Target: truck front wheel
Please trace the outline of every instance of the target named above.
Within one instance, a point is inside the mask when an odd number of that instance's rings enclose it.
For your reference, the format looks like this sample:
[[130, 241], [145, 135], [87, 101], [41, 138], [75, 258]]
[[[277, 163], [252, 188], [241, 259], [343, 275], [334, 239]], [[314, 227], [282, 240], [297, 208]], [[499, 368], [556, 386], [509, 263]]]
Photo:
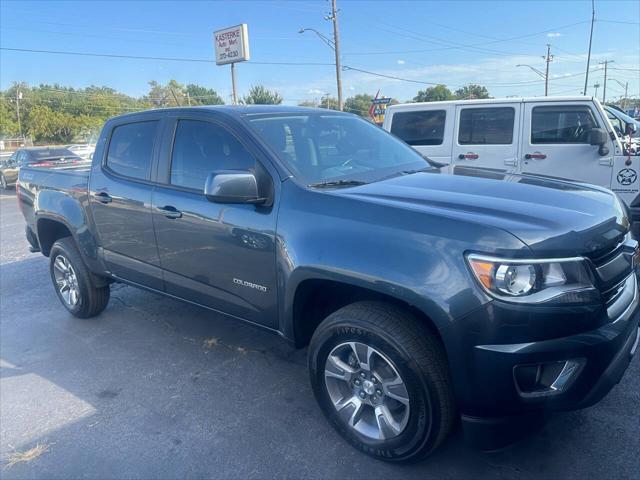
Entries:
[[423, 458], [435, 450], [451, 432], [456, 420], [456, 408], [444, 349], [433, 333], [408, 312], [395, 306], [379, 302], [358, 302], [342, 308], [325, 319], [316, 330], [309, 346], [309, 364], [312, 387], [317, 400], [324, 414], [340, 434], [355, 447], [368, 454], [387, 461], [405, 461]]
[[55, 290], [63, 306], [73, 315], [80, 318], [87, 318], [95, 316], [102, 312], [107, 306], [110, 295], [110, 289], [108, 285], [99, 287], [94, 285], [93, 277], [85, 265], [72, 238], [66, 237], [54, 242], [50, 252], [50, 273]]

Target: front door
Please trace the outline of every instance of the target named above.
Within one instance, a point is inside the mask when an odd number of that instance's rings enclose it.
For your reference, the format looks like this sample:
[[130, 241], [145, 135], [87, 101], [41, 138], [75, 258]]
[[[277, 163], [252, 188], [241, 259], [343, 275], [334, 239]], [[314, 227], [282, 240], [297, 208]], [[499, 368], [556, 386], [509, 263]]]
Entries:
[[216, 170], [253, 170], [273, 185], [271, 175], [256, 158], [255, 152], [223, 125], [204, 118], [193, 117], [173, 119], [171, 134], [166, 135], [167, 139], [173, 138], [173, 144], [166, 147], [159, 168], [158, 184], [153, 194], [153, 216], [159, 252], [167, 293], [273, 328], [277, 327], [277, 295], [275, 253], [276, 204], [262, 205], [212, 203], [203, 195], [207, 175]]
[[588, 101], [583, 105], [550, 105], [532, 102], [525, 104], [521, 153], [522, 173], [535, 174], [566, 179], [609, 187], [612, 173], [614, 151], [608, 143], [609, 153], [600, 156], [599, 147], [590, 145], [589, 138], [591, 129], [597, 127], [609, 130], [601, 122]]
[[455, 168], [474, 167], [486, 168], [500, 172], [517, 172], [518, 138], [521, 104], [517, 103], [508, 104], [474, 105], [458, 105], [456, 109], [456, 127], [454, 131], [452, 158]]
[[154, 148], [161, 121], [156, 120], [134, 121], [117, 125], [113, 128], [107, 146], [95, 153], [101, 156], [102, 161], [95, 161], [92, 170], [90, 184], [90, 206], [101, 244], [103, 256], [108, 269], [118, 277], [158, 290], [164, 289], [156, 245], [151, 212], [151, 196], [153, 188], [150, 181], [154, 155]]

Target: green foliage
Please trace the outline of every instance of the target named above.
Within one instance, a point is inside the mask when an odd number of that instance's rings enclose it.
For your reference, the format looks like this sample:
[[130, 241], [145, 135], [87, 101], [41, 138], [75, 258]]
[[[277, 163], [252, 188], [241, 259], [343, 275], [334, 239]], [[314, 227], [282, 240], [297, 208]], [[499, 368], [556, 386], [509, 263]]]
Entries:
[[358, 94], [354, 96], [347, 98], [345, 102], [344, 109], [346, 112], [353, 113], [365, 118], [369, 119], [369, 110], [371, 106], [373, 99], [373, 95], [367, 94]]
[[320, 108], [330, 109], [335, 110], [339, 110], [339, 106], [337, 98], [331, 97], [327, 95], [323, 97], [322, 97], [319, 105], [317, 106]]
[[275, 91], [271, 91], [261, 85], [253, 86], [249, 89], [249, 94], [243, 97], [242, 103], [247, 105], [256, 104], [270, 105], [281, 104], [283, 100], [279, 93]]
[[445, 85], [440, 84], [435, 86], [419, 91], [413, 99], [414, 102], [426, 102], [443, 101], [455, 99], [452, 93]]
[[19, 130], [15, 106], [15, 101], [12, 103], [10, 98], [9, 98], [3, 94], [0, 98], [0, 138], [6, 138], [17, 137], [19, 134]]
[[224, 103], [223, 99], [218, 94], [215, 90], [193, 84], [187, 84], [185, 89], [187, 94], [190, 105], [223, 105]]
[[468, 99], [485, 99], [490, 98], [489, 92], [486, 87], [480, 85], [474, 84], [470, 84], [459, 89], [455, 91], [455, 95], [457, 99], [465, 100]]
[[23, 98], [19, 101], [20, 109], [20, 121], [23, 135], [32, 137], [37, 144], [60, 144], [76, 142], [95, 141], [101, 127], [108, 118], [122, 114], [152, 108], [188, 105], [189, 101], [192, 105], [215, 104], [225, 103], [215, 90], [193, 84], [185, 86], [171, 79], [165, 86], [153, 80], [149, 85], [149, 92], [141, 98], [134, 98], [103, 86], [91, 86], [81, 89], [76, 89], [55, 84], [51, 85], [43, 84], [31, 87], [27, 85], [16, 83], [5, 91], [0, 91], [0, 138], [8, 138], [20, 136], [20, 130], [17, 119], [16, 94], [21, 91]]
[[314, 101], [311, 101], [305, 100], [298, 103], [298, 106], [305, 107], [317, 108], [318, 107], [318, 103]]

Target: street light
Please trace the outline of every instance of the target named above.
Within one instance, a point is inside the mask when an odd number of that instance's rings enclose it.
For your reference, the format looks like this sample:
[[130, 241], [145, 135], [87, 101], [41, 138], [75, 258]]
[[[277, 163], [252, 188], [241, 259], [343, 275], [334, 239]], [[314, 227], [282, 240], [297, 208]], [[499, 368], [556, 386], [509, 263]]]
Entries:
[[626, 105], [627, 96], [628, 88], [628, 82], [627, 82], [624, 84], [623, 84], [619, 81], [617, 79], [611, 78], [609, 79], [612, 80], [619, 84], [624, 90], [625, 91], [624, 98], [622, 104], [622, 109], [625, 109]]
[[314, 33], [328, 46], [333, 50], [335, 51], [335, 45], [333, 41], [317, 30], [312, 28], [302, 28], [297, 32], [301, 34], [307, 31], [313, 32]]
[[547, 96], [548, 90], [548, 75], [534, 67], [530, 65], [526, 64], [517, 64], [516, 67], [527, 67], [533, 71], [545, 80], [545, 96]]
[[325, 44], [334, 51], [336, 60], [336, 77], [338, 96], [338, 106], [339, 110], [343, 111], [342, 94], [341, 69], [339, 61], [339, 52], [337, 51], [335, 42], [317, 30], [313, 28], [302, 28], [297, 32], [301, 34], [308, 31], [313, 33]]
[[334, 51], [335, 61], [338, 104], [339, 111], [343, 111], [344, 106], [342, 92], [341, 68], [340, 55], [339, 29], [338, 24], [338, 13], [339, 11], [336, 5], [336, 0], [331, 0], [331, 13], [324, 18], [333, 22], [333, 41], [318, 31], [312, 28], [301, 28], [298, 32], [302, 34], [306, 31], [310, 31], [314, 33], [328, 46]]

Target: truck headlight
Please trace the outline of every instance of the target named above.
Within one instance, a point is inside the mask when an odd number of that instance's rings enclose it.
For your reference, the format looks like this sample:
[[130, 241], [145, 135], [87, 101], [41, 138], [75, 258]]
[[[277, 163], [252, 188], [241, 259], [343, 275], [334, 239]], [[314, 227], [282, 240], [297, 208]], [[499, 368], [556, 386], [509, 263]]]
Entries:
[[597, 303], [600, 298], [598, 290], [594, 286], [592, 274], [585, 259], [581, 257], [557, 259], [510, 259], [498, 258], [474, 254], [470, 254], [466, 257], [471, 271], [476, 279], [487, 293], [494, 297], [505, 301], [519, 303], [549, 303], [572, 304]]

